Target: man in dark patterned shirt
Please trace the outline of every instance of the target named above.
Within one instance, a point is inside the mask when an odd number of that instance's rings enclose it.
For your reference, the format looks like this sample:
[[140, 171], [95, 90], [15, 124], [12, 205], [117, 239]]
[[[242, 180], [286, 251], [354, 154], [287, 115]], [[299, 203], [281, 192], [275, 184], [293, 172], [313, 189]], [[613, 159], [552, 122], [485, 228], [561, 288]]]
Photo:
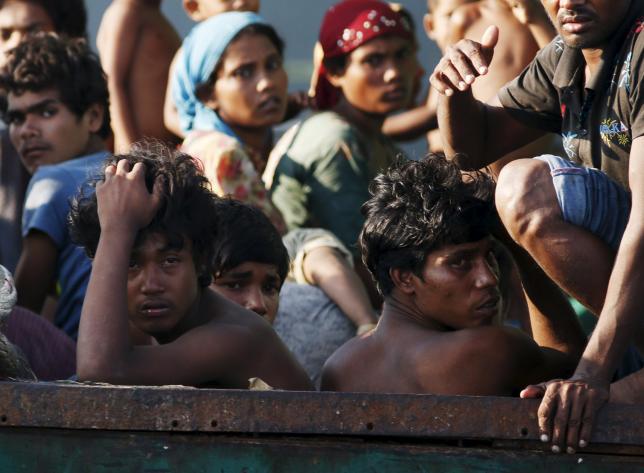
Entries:
[[[609, 398], [609, 383], [620, 358], [634, 338], [641, 350], [643, 334], [641, 316], [644, 276], [641, 263], [644, 253], [644, 122], [643, 93], [639, 91], [644, 68], [643, 2], [635, 0], [541, 0], [559, 34], [514, 81], [508, 84], [489, 105], [474, 100], [470, 85], [487, 72], [498, 37], [498, 29], [490, 26], [479, 43], [465, 39], [449, 49], [432, 74], [431, 83], [441, 94], [438, 112], [439, 123], [446, 149], [463, 167], [480, 168], [551, 130], [563, 134], [567, 157], [548, 155], [517, 160], [505, 167], [499, 177], [496, 196], [498, 212], [512, 237], [527, 250], [552, 279], [601, 318], [574, 375], [569, 380], [557, 380], [524, 389], [522, 397], [544, 396], [539, 411], [539, 424], [544, 442], [551, 441], [554, 453], [566, 447], [569, 454], [588, 443], [596, 410]], [[644, 371], [640, 371], [610, 386], [610, 400], [643, 402]]]

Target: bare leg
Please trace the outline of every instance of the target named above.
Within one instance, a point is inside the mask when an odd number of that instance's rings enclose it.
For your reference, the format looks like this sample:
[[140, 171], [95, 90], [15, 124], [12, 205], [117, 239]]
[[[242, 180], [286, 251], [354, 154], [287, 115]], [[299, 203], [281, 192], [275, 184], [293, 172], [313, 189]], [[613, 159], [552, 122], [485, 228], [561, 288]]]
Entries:
[[523, 287], [519, 286], [518, 291], [521, 296], [525, 295], [529, 316], [530, 331], [533, 338], [540, 346], [552, 348], [571, 355], [577, 360], [586, 346], [586, 340], [575, 313], [567, 299], [560, 289], [544, 272], [528, 253], [513, 241], [502, 226], [494, 231], [496, 237], [504, 243], [513, 257], [520, 274]]
[[548, 276], [567, 292], [578, 300], [596, 315], [601, 312], [615, 256], [614, 251], [598, 237], [584, 229], [564, 221], [559, 206], [548, 164], [537, 160], [517, 160], [507, 165], [501, 173], [497, 187], [496, 201], [499, 214], [511, 237], [535, 259]]

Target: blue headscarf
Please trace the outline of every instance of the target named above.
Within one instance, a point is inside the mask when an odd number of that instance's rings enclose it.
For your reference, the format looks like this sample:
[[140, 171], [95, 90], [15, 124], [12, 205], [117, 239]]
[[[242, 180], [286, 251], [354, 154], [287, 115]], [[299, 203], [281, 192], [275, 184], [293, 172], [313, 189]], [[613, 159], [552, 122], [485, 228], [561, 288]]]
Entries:
[[197, 86], [207, 82], [228, 45], [241, 30], [252, 24], [268, 24], [261, 16], [251, 12], [228, 12], [216, 15], [195, 26], [183, 42], [182, 51], [175, 66], [172, 81], [172, 97], [179, 114], [181, 130], [185, 133], [194, 130], [216, 130], [237, 138], [230, 126], [223, 122], [216, 112], [202, 103], [196, 95]]

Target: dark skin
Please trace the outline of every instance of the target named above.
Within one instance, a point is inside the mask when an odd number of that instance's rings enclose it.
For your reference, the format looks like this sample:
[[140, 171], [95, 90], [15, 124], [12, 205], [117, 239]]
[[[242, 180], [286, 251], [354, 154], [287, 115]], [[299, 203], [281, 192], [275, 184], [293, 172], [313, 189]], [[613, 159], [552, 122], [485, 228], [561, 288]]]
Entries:
[[[638, 137], [632, 142], [629, 166], [629, 184], [633, 202], [627, 227], [616, 254], [601, 240], [587, 231], [563, 221], [548, 169], [538, 162], [519, 160], [508, 165], [499, 176], [496, 201], [500, 216], [513, 239], [517, 241], [557, 284], [601, 317], [573, 377], [528, 387], [522, 397], [544, 397], [538, 413], [543, 442], [551, 442], [553, 452], [573, 452], [589, 443], [596, 411], [609, 399], [609, 390], [618, 390], [612, 398], [635, 399], [627, 393], [636, 392], [630, 384], [622, 383], [610, 388], [610, 379], [628, 343], [642, 338], [641, 319], [643, 271], [639, 262], [644, 256], [644, 165], [639, 157], [644, 151], [644, 138]], [[477, 168], [490, 164], [506, 153], [539, 137], [541, 132], [516, 122], [500, 105], [498, 98], [487, 104], [476, 101], [471, 94], [471, 86], [480, 75], [486, 75], [498, 38], [498, 29], [490, 27], [479, 42], [464, 40], [451, 47], [432, 74], [432, 86], [441, 94], [438, 113], [441, 132], [448, 154], [466, 152], [470, 158], [458, 163], [464, 167]], [[565, 43], [580, 49], [586, 62], [585, 79], [587, 83], [597, 71], [602, 54], [613, 33], [624, 20], [631, 1], [589, 0], [583, 3], [564, 0], [543, 0], [542, 4]], [[642, 388], [644, 375], [640, 373], [629, 380]], [[580, 19], [578, 25], [570, 21], [576, 14]], [[529, 230], [539, 224], [538, 234]]]
[[[559, 305], [560, 313], [548, 317], [534, 309], [535, 321], [546, 317], [553, 324], [534, 324], [536, 342], [518, 330], [498, 325], [498, 315], [501, 309], [498, 269], [490, 238], [476, 242], [445, 246], [429, 253], [421, 277], [407, 270], [391, 269], [391, 276], [395, 286], [385, 298], [382, 315], [376, 329], [365, 336], [351, 340], [337, 351], [326, 364], [323, 372], [322, 389], [344, 391], [423, 393], [454, 395], [516, 395], [527, 380], [546, 379], [554, 373], [564, 373], [572, 369], [583, 342], [577, 325], [567, 325], [567, 320], [575, 316], [563, 305]], [[370, 360], [367, 371], [364, 360]], [[562, 330], [555, 336], [552, 330]]]
[[[137, 232], [151, 221], [160, 203], [162, 183], [156, 182], [152, 195], [145, 188], [143, 164], [137, 163], [131, 171], [126, 161], [122, 159], [117, 166], [107, 166], [105, 181], [97, 186], [98, 209], [101, 232], [80, 323], [77, 353], [77, 372], [80, 379], [113, 383], [153, 385], [174, 384], [228, 388], [249, 388], [249, 378], [258, 377], [277, 389], [308, 390], [312, 388], [308, 377], [265, 320], [207, 289], [198, 287], [196, 269], [186, 248], [180, 251], [146, 240], [140, 251], [133, 253], [133, 245]], [[128, 316], [138, 327], [155, 338], [159, 345], [149, 346], [133, 346], [128, 335]]]

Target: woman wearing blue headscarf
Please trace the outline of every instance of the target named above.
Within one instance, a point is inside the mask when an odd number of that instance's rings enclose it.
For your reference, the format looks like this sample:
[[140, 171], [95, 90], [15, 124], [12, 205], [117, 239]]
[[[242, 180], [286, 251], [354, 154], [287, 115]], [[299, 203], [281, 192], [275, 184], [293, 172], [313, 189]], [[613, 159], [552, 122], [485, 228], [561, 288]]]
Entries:
[[[282, 64], [283, 44], [273, 29], [257, 14], [231, 12], [218, 15], [196, 26], [184, 42], [172, 81], [172, 91], [183, 131], [187, 133], [182, 150], [200, 161], [215, 193], [221, 196], [228, 196], [260, 208], [283, 235], [287, 229], [280, 213], [273, 205], [261, 179], [273, 144], [272, 126], [283, 120], [287, 106], [287, 76]], [[326, 230], [306, 228], [294, 230], [285, 236], [284, 241], [292, 261], [290, 277], [301, 284], [285, 284], [279, 298], [284, 303], [275, 322], [278, 332], [314, 380], [318, 379], [323, 362], [338, 347], [355, 334], [356, 326], [362, 331], [372, 326], [375, 319], [366, 291], [352, 268], [352, 255], [336, 237]], [[267, 261], [242, 262], [228, 273], [254, 276], [243, 281], [231, 280], [230, 274], [215, 273], [213, 288], [244, 306], [268, 318], [275, 318], [275, 313], [265, 309], [276, 295], [264, 281], [270, 255], [266, 255]], [[254, 291], [252, 281], [259, 282], [261, 297]], [[323, 292], [303, 285], [319, 285]], [[345, 312], [328, 302], [327, 296]]]
[[283, 66], [283, 43], [273, 28], [259, 15], [249, 12], [228, 12], [213, 17], [197, 25], [185, 40], [172, 77], [172, 95], [177, 109], [182, 130], [186, 135], [182, 150], [200, 160], [206, 176], [218, 195], [228, 195], [256, 206], [262, 210], [283, 234], [286, 227], [280, 214], [271, 203], [260, 177], [273, 144], [272, 126], [282, 121], [286, 112], [288, 79]]

